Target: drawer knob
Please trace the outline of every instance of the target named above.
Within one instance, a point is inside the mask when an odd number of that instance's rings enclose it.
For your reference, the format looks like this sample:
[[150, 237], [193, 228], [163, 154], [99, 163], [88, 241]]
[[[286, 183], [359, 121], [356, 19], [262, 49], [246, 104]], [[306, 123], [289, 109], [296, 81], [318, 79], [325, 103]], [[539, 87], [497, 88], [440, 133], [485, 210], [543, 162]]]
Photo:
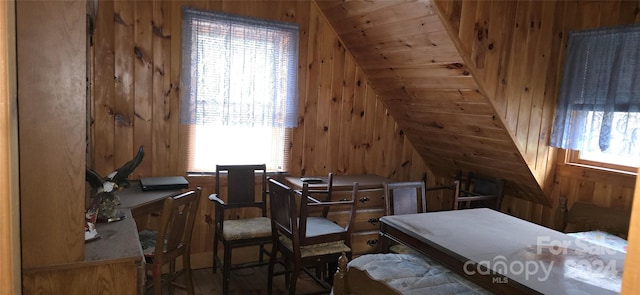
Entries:
[[365, 203], [369, 201], [370, 199], [367, 197], [361, 197], [359, 200], [360, 202]]
[[366, 242], [368, 246], [369, 245], [370, 247], [374, 247], [377, 244], [378, 240], [379, 239], [372, 239], [374, 240], [369, 240]]
[[379, 218], [371, 218], [367, 220], [369, 221], [368, 222], [374, 225], [378, 223], [379, 222]]

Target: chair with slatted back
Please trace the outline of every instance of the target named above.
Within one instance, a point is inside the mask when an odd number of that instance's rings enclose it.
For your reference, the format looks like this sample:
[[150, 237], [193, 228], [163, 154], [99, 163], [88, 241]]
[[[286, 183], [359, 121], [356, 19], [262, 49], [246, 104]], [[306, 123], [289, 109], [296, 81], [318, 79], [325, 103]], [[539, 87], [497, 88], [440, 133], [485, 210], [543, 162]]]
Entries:
[[[291, 295], [296, 294], [296, 282], [301, 272], [305, 272], [324, 287], [327, 292], [331, 291], [330, 278], [317, 277], [317, 273], [326, 273], [316, 271], [315, 276], [309, 268], [322, 268], [329, 264], [335, 264], [342, 253], [347, 253], [350, 257], [351, 249], [351, 231], [355, 216], [355, 207], [354, 198], [347, 201], [321, 201], [310, 196], [308, 184], [304, 184], [302, 191], [295, 191], [286, 185], [274, 179], [269, 179], [270, 209], [272, 220], [272, 235], [273, 239], [268, 274], [268, 294], [272, 293], [274, 275], [287, 274], [288, 290]], [[348, 218], [344, 226], [338, 224], [331, 220], [321, 216], [308, 216], [309, 208], [323, 208], [325, 207], [348, 211]], [[278, 260], [278, 252], [284, 257], [285, 271], [275, 273], [275, 265]], [[354, 186], [354, 197], [357, 193], [358, 189], [357, 182]], [[327, 271], [329, 275], [335, 274], [335, 269]]]
[[[333, 173], [329, 173], [327, 177], [326, 183], [327, 183], [326, 187], [318, 188], [308, 188], [308, 192], [310, 196], [318, 200], [327, 201], [331, 201], [333, 193]], [[315, 215], [321, 216], [326, 218], [328, 214], [330, 207], [326, 207], [322, 208], [310, 208], [312, 212], [309, 212], [310, 216]]]
[[[422, 213], [427, 212], [426, 190], [425, 181], [408, 181], [404, 182], [398, 182], [384, 183], [385, 197], [385, 202], [386, 206], [385, 215], [396, 215]], [[395, 244], [388, 249], [392, 252], [399, 253], [417, 253], [409, 248], [401, 244]]]
[[[222, 271], [223, 279], [223, 294], [228, 294], [231, 274], [232, 270], [251, 267], [268, 263], [263, 258], [268, 252], [263, 245], [271, 243], [271, 220], [267, 217], [266, 202], [267, 189], [266, 172], [266, 165], [216, 165], [216, 174], [215, 193], [210, 195], [209, 199], [215, 204], [215, 223], [213, 247], [213, 272], [215, 273], [220, 263], [217, 253], [220, 242], [223, 247]], [[232, 264], [232, 252], [234, 248], [253, 246], [259, 246], [258, 261], [240, 264]], [[255, 212], [252, 217], [238, 218], [241, 210], [245, 214], [250, 214], [251, 209]], [[226, 175], [226, 186], [222, 185], [222, 175]]]
[[[175, 287], [185, 290], [190, 294], [195, 294], [191, 273], [190, 256], [191, 238], [196, 215], [200, 201], [201, 189], [197, 189], [175, 195], [165, 199], [160, 217], [160, 223], [157, 231], [144, 230], [140, 232], [141, 244], [143, 240], [150, 246], [143, 250], [145, 255], [145, 267], [147, 275], [151, 278], [146, 285], [147, 289], [153, 289], [153, 294], [162, 294], [163, 286], [167, 285], [171, 294]], [[178, 258], [182, 259], [182, 269], [177, 272], [175, 263]], [[162, 274], [162, 266], [169, 264], [169, 270], [167, 274]], [[176, 279], [184, 274], [184, 283], [179, 283]]]
[[460, 191], [456, 197], [454, 203], [454, 210], [470, 208], [478, 208], [482, 207], [494, 209], [499, 211], [504, 193], [505, 180], [500, 178], [477, 174], [473, 172], [469, 172], [466, 178], [461, 177], [461, 172], [458, 177], [461, 184], [462, 182]]

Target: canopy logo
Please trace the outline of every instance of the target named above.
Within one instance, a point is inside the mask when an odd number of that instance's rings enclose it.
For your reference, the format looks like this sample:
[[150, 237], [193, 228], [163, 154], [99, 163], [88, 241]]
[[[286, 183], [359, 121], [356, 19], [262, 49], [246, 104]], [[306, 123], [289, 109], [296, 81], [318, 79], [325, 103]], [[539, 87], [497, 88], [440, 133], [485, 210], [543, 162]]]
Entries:
[[468, 275], [494, 275], [498, 274], [505, 277], [496, 277], [491, 280], [495, 283], [508, 283], [509, 278], [522, 278], [526, 280], [533, 280], [544, 281], [548, 280], [555, 266], [559, 267], [556, 275], [575, 278], [581, 276], [615, 277], [619, 275], [615, 259], [603, 259], [608, 255], [616, 254], [616, 250], [577, 239], [573, 240], [553, 240], [549, 237], [537, 237], [537, 245], [528, 247], [522, 251], [511, 256], [497, 255], [491, 259], [478, 261], [466, 261], [463, 266], [464, 273]]

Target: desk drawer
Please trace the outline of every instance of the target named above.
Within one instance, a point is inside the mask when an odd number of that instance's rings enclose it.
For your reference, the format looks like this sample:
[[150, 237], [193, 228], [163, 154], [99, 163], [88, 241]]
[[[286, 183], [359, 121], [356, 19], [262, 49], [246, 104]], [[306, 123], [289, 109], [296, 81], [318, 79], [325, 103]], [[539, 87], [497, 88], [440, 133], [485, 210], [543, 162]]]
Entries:
[[377, 244], [379, 237], [379, 231], [367, 231], [363, 232], [357, 232], [352, 234], [352, 249], [353, 255], [360, 255], [369, 253], [373, 253], [377, 252]]
[[384, 216], [384, 209], [373, 209], [369, 210], [362, 210], [356, 212], [356, 217], [354, 227], [354, 232], [371, 231], [379, 231], [380, 225], [379, 218]]
[[[372, 189], [359, 190], [358, 195], [356, 198], [356, 203], [357, 209], [381, 208], [385, 208], [384, 191], [379, 189], [374, 190]], [[333, 191], [331, 201], [340, 201], [351, 200], [353, 196], [352, 191], [344, 191]], [[314, 197], [323, 198], [324, 196], [320, 194], [312, 194]]]

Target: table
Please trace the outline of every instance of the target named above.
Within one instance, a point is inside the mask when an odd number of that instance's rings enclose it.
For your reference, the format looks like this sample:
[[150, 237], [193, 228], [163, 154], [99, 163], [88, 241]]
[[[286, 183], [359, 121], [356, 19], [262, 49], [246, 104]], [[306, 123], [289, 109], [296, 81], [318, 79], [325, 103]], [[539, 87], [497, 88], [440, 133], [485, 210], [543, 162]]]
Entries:
[[[367, 190], [377, 190], [379, 191], [368, 197], [360, 197], [356, 203], [356, 214], [355, 221], [352, 232], [352, 251], [354, 256], [375, 252], [377, 249], [377, 244], [379, 236], [379, 218], [385, 214], [385, 207], [383, 183], [393, 181], [388, 178], [372, 174], [360, 174], [356, 175], [333, 175], [333, 185], [332, 200], [336, 201], [344, 199], [352, 199], [353, 182], [358, 182], [360, 191]], [[328, 218], [334, 220], [340, 224], [344, 224], [348, 216], [348, 211], [341, 211], [337, 212], [330, 212]], [[286, 182], [294, 189], [298, 190], [302, 189], [303, 182], [298, 177], [290, 176], [285, 178]], [[326, 189], [328, 176], [321, 176], [323, 183], [309, 183], [309, 189]]]
[[388, 248], [390, 241], [403, 243], [426, 255], [484, 287], [499, 294], [616, 294], [620, 293], [625, 254], [577, 239], [562, 233], [491, 209], [472, 209], [389, 216], [381, 217], [380, 247], [383, 251]]

